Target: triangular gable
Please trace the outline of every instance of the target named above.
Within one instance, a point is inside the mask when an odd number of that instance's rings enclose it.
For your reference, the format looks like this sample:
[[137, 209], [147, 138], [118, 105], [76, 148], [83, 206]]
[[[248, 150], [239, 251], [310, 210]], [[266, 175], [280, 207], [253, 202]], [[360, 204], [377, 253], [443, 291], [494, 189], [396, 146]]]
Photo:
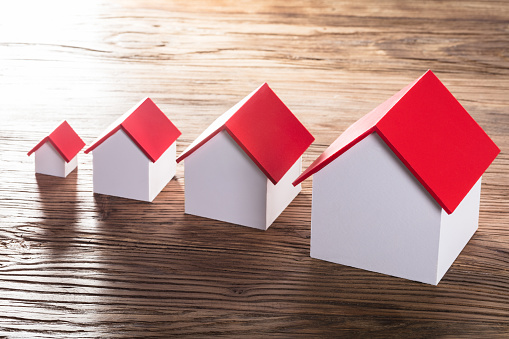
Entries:
[[182, 161], [219, 132], [225, 130], [254, 162], [272, 183], [276, 184], [299, 158], [314, 140], [314, 138], [272, 90], [269, 86], [265, 83], [217, 119], [178, 157], [177, 162]]
[[84, 153], [88, 153], [92, 151], [121, 128], [149, 159], [153, 162], [157, 161], [162, 154], [177, 140], [181, 133], [176, 127], [156, 105], [150, 98], [146, 98], [119, 118], [105, 130], [101, 136], [96, 139]]
[[29, 156], [34, 152], [38, 150], [44, 143], [49, 142], [62, 157], [66, 162], [70, 162], [86, 144], [83, 141], [68, 123], [65, 119], [64, 121], [59, 124], [49, 135], [45, 137], [31, 150], [26, 154]]
[[319, 157], [294, 181], [295, 186], [325, 166], [372, 132], [377, 133], [447, 213], [452, 213], [495, 158], [500, 150], [433, 73], [429, 71], [420, 78], [351, 126]]

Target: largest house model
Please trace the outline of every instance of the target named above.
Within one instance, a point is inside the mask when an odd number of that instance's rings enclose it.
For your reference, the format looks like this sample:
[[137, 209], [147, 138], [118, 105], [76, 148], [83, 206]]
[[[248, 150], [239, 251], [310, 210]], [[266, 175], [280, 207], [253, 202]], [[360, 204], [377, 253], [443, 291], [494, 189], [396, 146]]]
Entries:
[[436, 285], [442, 278], [478, 227], [481, 176], [499, 153], [499, 149], [432, 72], [429, 71], [348, 128], [293, 184], [298, 184], [313, 174], [311, 242], [311, 257]]
[[213, 122], [180, 156], [177, 161], [185, 160], [185, 212], [191, 214], [265, 230], [269, 227], [300, 191], [300, 185], [292, 186], [292, 181], [296, 179], [301, 171], [301, 155], [315, 139], [268, 86], [265, 83]]
[[98, 139], [92, 143], [85, 153], [93, 152], [93, 191], [97, 193], [139, 200], [151, 202], [167, 184], [175, 174], [176, 168], [176, 139], [182, 134], [149, 97], [139, 103], [108, 127]]

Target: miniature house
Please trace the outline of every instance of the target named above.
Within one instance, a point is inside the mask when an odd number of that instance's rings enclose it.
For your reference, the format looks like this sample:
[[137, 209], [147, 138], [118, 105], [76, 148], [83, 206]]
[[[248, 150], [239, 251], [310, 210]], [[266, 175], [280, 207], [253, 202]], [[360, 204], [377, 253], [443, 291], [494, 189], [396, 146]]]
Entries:
[[499, 149], [433, 73], [429, 71], [352, 125], [293, 183], [298, 184], [313, 174], [311, 241], [311, 257], [328, 261], [435, 285], [439, 282], [477, 229], [478, 223], [481, 181], [481, 176], [498, 154]]
[[313, 137], [270, 88], [266, 83], [257, 89], [213, 122], [178, 158], [177, 163], [185, 159], [185, 212], [191, 214], [259, 229], [266, 230], [297, 195], [301, 188], [292, 184], [301, 171], [301, 156], [313, 141]]
[[167, 184], [175, 174], [176, 168], [176, 139], [182, 134], [150, 98], [146, 98], [127, 112], [111, 125], [106, 130], [84, 153], [93, 152], [93, 191], [97, 193], [151, 202]]
[[65, 177], [77, 167], [77, 154], [86, 145], [83, 141], [65, 120], [48, 135], [41, 140], [33, 149], [28, 152], [29, 157], [35, 151], [35, 172], [43, 174], [61, 177]]

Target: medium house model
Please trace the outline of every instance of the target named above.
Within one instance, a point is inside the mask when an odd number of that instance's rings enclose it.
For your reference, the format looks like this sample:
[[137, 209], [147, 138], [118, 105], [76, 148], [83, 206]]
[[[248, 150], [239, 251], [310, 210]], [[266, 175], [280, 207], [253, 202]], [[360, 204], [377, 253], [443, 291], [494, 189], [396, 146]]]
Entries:
[[499, 149], [433, 73], [429, 71], [348, 128], [293, 184], [298, 184], [313, 174], [311, 242], [311, 257], [435, 285], [439, 282], [477, 229], [482, 175], [498, 154]]
[[43, 174], [61, 177], [65, 177], [77, 167], [77, 154], [86, 145], [83, 141], [66, 121], [64, 120], [58, 127], [40, 141], [33, 149], [28, 152], [29, 157], [35, 151], [35, 172]]
[[97, 193], [151, 202], [167, 184], [175, 174], [176, 166], [176, 139], [182, 134], [159, 108], [154, 103], [150, 98], [146, 98], [127, 112], [111, 125], [106, 130], [84, 153], [93, 152], [93, 191]]
[[257, 89], [213, 122], [178, 158], [177, 163], [185, 159], [185, 212], [191, 214], [250, 227], [266, 230], [296, 196], [301, 191], [300, 184], [295, 187], [291, 184], [298, 176], [301, 170], [301, 156], [312, 142], [314, 138], [270, 88], [266, 83]]

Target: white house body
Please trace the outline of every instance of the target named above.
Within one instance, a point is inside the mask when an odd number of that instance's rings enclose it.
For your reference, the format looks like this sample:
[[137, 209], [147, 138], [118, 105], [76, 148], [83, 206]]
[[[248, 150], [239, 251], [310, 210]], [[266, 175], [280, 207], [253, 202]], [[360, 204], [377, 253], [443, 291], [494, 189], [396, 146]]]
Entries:
[[67, 122], [64, 120], [49, 134], [42, 139], [39, 143], [30, 150], [27, 154], [29, 156], [35, 152], [35, 172], [37, 173], [65, 178], [71, 172], [76, 168], [78, 163], [77, 159], [79, 151], [86, 145], [83, 141]]
[[295, 186], [313, 174], [313, 188], [311, 226], [311, 257], [435, 285], [440, 281], [478, 228], [481, 184], [482, 176], [500, 151], [489, 137], [433, 73], [429, 71], [346, 129], [294, 182]]
[[301, 170], [302, 155], [314, 138], [270, 88], [267, 84], [263, 84], [214, 121], [178, 158], [176, 162], [185, 161], [185, 212], [191, 214], [263, 230], [267, 229], [298, 194], [301, 189], [300, 185], [293, 186], [293, 181], [298, 177]]
[[366, 137], [333, 161], [313, 176], [313, 184], [311, 238], [311, 257], [377, 272], [435, 285], [439, 282], [467, 243], [478, 227], [478, 220], [481, 178], [475, 185], [452, 214], [447, 214], [414, 176], [377, 134], [373, 133]]
[[301, 189], [300, 185], [295, 187], [291, 184], [301, 171], [301, 158], [299, 158], [278, 183], [274, 185], [250, 158], [225, 131], [221, 131], [184, 160], [185, 166], [185, 212], [191, 214], [259, 229], [266, 230], [298, 194]]
[[50, 142], [46, 142], [35, 151], [35, 172], [42, 174], [55, 176], [64, 178], [75, 169], [77, 168], [77, 161], [78, 155], [74, 156], [70, 162], [66, 162], [53, 146], [52, 146]]
[[93, 150], [93, 189], [95, 193], [103, 194], [138, 200], [151, 202], [161, 191], [167, 184], [175, 174], [176, 168], [176, 141], [166, 150], [156, 162], [152, 162], [127, 135], [122, 129], [120, 129]]
[[155, 104], [150, 98], [145, 98], [108, 127], [98, 139], [92, 143], [85, 153], [93, 152], [93, 189], [96, 193], [143, 201], [152, 202], [174, 176], [176, 171], [176, 140], [182, 134], [162, 111]]

